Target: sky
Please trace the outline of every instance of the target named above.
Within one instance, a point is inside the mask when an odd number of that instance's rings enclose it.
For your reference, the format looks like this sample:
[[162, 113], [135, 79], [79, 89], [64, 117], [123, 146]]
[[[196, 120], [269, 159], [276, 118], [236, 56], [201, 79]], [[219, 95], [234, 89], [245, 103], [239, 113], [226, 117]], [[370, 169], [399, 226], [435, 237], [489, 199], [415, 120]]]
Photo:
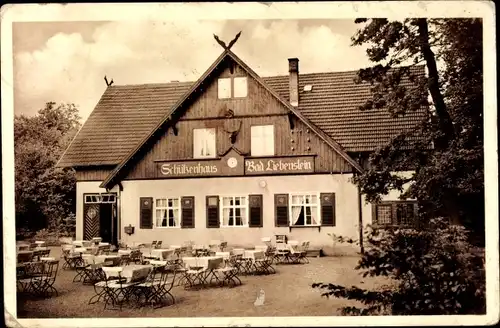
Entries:
[[369, 65], [364, 48], [351, 46], [351, 37], [360, 26], [355, 24], [353, 19], [274, 19], [202, 20], [188, 21], [174, 20], [163, 21], [151, 20], [17, 22], [13, 23], [14, 113], [32, 116], [47, 102], [72, 103], [78, 105], [83, 121], [89, 116], [106, 88], [104, 76], [114, 80], [114, 85], [153, 83], [162, 83], [175, 80], [184, 81], [196, 81], [223, 50], [212, 37], [214, 33], [227, 43], [241, 30], [241, 36], [232, 50], [261, 76], [288, 75], [288, 58], [299, 57], [300, 73], [355, 70]]

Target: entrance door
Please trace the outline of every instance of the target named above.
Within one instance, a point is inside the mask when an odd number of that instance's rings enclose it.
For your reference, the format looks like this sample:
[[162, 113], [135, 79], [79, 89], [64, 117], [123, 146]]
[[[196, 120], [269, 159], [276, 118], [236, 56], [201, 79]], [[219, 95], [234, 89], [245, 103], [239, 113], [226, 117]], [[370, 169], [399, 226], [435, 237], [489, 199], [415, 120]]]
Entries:
[[101, 203], [100, 206], [100, 238], [101, 236], [103, 242], [113, 243], [112, 242], [112, 234], [113, 208], [113, 204], [109, 203]]
[[117, 227], [116, 194], [112, 193], [103, 193], [101, 194], [84, 194], [84, 239], [89, 240], [95, 237], [101, 237], [103, 242], [107, 242], [117, 245], [118, 234]]

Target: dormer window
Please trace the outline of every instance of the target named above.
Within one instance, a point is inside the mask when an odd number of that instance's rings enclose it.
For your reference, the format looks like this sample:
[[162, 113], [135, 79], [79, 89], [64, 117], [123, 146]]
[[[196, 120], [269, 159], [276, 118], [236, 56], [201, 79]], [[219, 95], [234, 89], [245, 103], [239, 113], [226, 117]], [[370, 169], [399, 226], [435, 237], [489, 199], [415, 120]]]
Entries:
[[247, 97], [248, 91], [247, 81], [247, 77], [231, 77], [227, 78], [218, 78], [218, 99], [242, 98]]

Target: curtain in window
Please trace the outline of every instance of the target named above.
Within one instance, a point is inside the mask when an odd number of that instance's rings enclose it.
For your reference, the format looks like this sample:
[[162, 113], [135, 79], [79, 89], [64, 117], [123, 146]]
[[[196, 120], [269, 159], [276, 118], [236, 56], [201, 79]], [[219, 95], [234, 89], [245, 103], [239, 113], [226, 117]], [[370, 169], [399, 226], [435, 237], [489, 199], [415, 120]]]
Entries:
[[304, 198], [301, 196], [292, 196], [292, 220], [292, 224], [298, 224], [303, 207], [302, 204], [304, 204]]
[[179, 213], [180, 215], [179, 209], [174, 209], [172, 215], [172, 219], [171, 226], [179, 226], [180, 224], [180, 220]]
[[161, 225], [163, 227], [167, 226], [167, 211], [165, 210], [163, 210], [163, 214], [164, 213]]

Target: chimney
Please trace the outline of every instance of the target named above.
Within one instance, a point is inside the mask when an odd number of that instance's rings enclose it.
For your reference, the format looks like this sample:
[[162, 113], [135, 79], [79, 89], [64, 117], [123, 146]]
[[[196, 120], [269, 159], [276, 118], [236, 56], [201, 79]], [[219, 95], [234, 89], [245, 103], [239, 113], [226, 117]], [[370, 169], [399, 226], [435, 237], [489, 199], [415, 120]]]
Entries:
[[288, 59], [289, 63], [289, 92], [290, 104], [295, 107], [297, 107], [299, 102], [299, 92], [298, 88], [299, 82], [299, 75], [298, 77], [299, 69], [299, 64], [298, 66], [299, 59], [297, 58], [290, 58]]

